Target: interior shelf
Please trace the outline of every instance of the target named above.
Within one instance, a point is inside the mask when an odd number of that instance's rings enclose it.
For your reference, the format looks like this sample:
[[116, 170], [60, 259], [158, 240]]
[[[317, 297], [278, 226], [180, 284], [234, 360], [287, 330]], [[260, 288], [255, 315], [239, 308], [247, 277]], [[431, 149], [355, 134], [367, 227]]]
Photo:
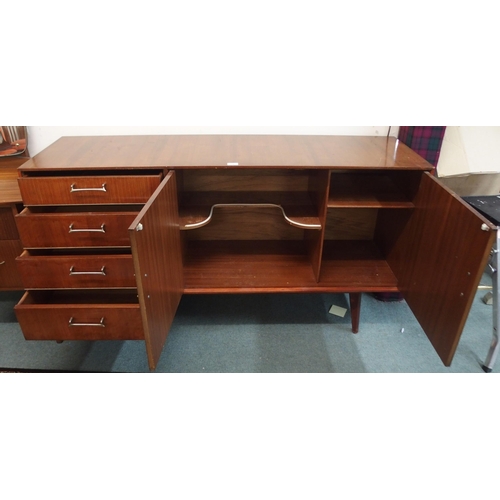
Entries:
[[210, 223], [216, 215], [217, 208], [273, 208], [280, 211], [285, 221], [295, 227], [311, 230], [318, 230], [322, 227], [318, 216], [308, 194], [296, 192], [254, 192], [221, 191], [217, 192], [199, 192], [183, 193], [181, 200], [179, 212], [181, 230], [190, 230], [200, 228]]
[[314, 289], [317, 285], [304, 243], [299, 241], [189, 241], [184, 258], [184, 280], [186, 293], [230, 293], [235, 291], [239, 293], [252, 292], [280, 292]]
[[318, 290], [335, 292], [358, 291], [397, 291], [397, 279], [373, 241], [325, 241], [320, 282], [315, 279], [305, 245], [298, 241], [190, 241], [187, 246], [184, 261], [184, 273], [185, 293], [230, 293], [236, 290], [240, 293], [251, 292], [309, 292]]
[[356, 208], [413, 208], [414, 206], [412, 202], [398, 186], [390, 175], [382, 175], [377, 173], [355, 172], [349, 173], [332, 173], [331, 178], [328, 207], [335, 208], [341, 208], [345, 207]]
[[360, 291], [398, 291], [397, 279], [375, 242], [366, 240], [349, 240], [339, 241], [325, 241], [324, 245], [320, 281], [321, 286], [337, 287], [341, 290]]

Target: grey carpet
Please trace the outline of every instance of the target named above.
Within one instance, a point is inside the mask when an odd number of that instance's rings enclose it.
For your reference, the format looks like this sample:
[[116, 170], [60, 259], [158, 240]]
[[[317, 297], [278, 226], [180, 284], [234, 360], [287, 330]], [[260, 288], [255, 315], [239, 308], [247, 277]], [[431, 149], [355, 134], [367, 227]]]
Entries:
[[[492, 322], [492, 307], [485, 305], [481, 299], [486, 292], [480, 289], [477, 294], [451, 367], [444, 366], [405, 302], [380, 302], [368, 294], [363, 294], [359, 334], [351, 334], [349, 312], [343, 319], [328, 313], [332, 303], [348, 308], [346, 295], [341, 294], [280, 294], [184, 296], [157, 367], [156, 373], [201, 373], [205, 372], [246, 373], [300, 372], [321, 373], [483, 373], [481, 367], [491, 342]], [[25, 341], [12, 310], [21, 293], [0, 293], [0, 368], [86, 372], [149, 372], [144, 343], [140, 341], [65, 342], [61, 344], [51, 341]], [[500, 367], [496, 366], [492, 372], [498, 372]]]

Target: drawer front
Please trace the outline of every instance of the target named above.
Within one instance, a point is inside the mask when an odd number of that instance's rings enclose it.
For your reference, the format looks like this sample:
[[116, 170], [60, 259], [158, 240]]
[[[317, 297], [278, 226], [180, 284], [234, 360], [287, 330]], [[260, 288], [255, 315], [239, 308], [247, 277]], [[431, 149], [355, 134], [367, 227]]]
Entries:
[[16, 315], [26, 340], [142, 340], [144, 337], [139, 304], [31, 304], [29, 291], [15, 308]]
[[17, 225], [21, 239], [25, 248], [71, 248], [94, 247], [130, 247], [130, 241], [128, 235], [128, 229], [138, 213], [125, 212], [93, 213], [33, 213], [26, 209], [16, 217]]
[[25, 289], [34, 289], [113, 288], [136, 288], [136, 284], [132, 255], [92, 255], [84, 256], [80, 255], [66, 256], [31, 256], [26, 250], [17, 260], [17, 265]]
[[159, 173], [154, 175], [105, 176], [99, 177], [88, 176], [76, 177], [25, 177], [18, 180], [24, 205], [30, 206], [37, 205], [126, 204], [142, 204], [146, 202], [160, 184], [162, 175]]
[[5, 240], [0, 242], [0, 289], [5, 290], [20, 290], [24, 288], [16, 264], [16, 259], [22, 252], [22, 246], [20, 240]]
[[15, 240], [19, 239], [19, 237], [11, 207], [0, 207], [0, 240]]

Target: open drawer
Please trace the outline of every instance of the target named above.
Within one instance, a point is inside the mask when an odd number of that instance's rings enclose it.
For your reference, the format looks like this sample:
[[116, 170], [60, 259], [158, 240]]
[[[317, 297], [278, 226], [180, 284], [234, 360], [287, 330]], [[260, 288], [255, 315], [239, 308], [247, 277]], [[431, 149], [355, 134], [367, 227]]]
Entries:
[[77, 210], [71, 207], [39, 208], [26, 208], [16, 216], [16, 222], [24, 248], [64, 248], [99, 247], [131, 247], [127, 229], [138, 214], [138, 209], [130, 206], [115, 206], [112, 211], [95, 209], [91, 210], [87, 207], [81, 207]]
[[26, 292], [14, 309], [25, 338], [29, 340], [144, 340], [142, 321], [136, 292], [92, 292], [31, 291]]
[[136, 288], [136, 281], [131, 253], [117, 253], [116, 248], [108, 252], [104, 251], [89, 253], [74, 251], [63, 254], [56, 251], [48, 251], [25, 250], [17, 259], [17, 266], [23, 282], [25, 289], [65, 289], [88, 288]]
[[19, 186], [24, 204], [28, 206], [35, 205], [59, 205], [102, 204], [141, 204], [146, 202], [161, 182], [162, 173], [158, 172], [147, 175], [141, 174], [135, 175], [75, 176], [69, 172], [68, 176], [24, 177], [19, 178]]

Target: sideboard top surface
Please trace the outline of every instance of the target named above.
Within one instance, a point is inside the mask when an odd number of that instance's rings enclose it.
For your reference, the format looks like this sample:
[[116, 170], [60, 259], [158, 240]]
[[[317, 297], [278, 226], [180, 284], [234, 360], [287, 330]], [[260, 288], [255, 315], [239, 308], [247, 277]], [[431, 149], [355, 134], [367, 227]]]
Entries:
[[362, 136], [266, 135], [138, 135], [132, 136], [108, 136], [62, 137], [28, 161], [20, 169], [23, 173], [40, 168], [54, 170], [62, 168], [69, 169], [137, 168], [146, 167], [193, 168], [207, 167], [214, 168], [243, 167], [260, 168], [329, 168], [333, 169], [352, 168], [383, 168], [403, 170], [432, 170], [431, 165], [405, 145], [393, 137]]

